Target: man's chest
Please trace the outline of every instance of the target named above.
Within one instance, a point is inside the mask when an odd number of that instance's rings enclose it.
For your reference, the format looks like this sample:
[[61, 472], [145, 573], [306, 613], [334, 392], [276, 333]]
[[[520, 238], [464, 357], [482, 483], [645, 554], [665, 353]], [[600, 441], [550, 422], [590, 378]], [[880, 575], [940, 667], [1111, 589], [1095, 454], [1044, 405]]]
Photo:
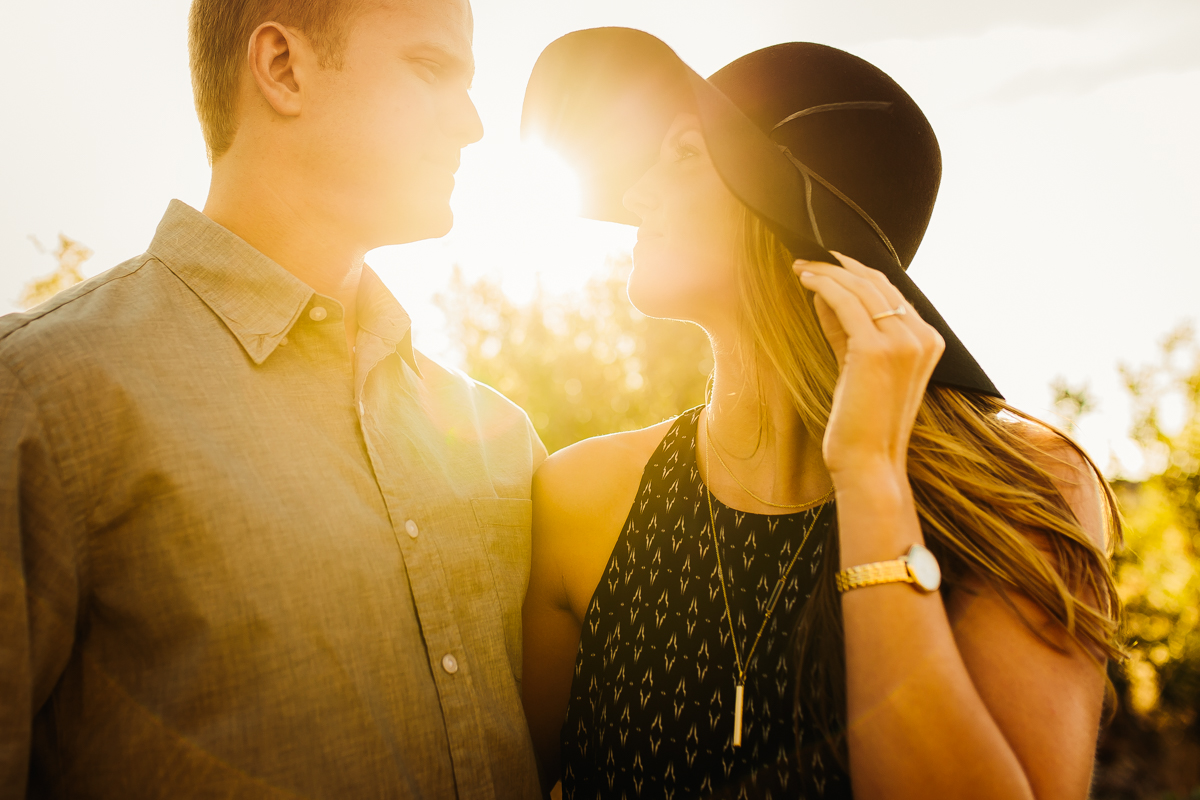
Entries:
[[227, 689], [242, 679], [238, 663], [319, 663], [331, 648], [342, 662], [378, 667], [406, 657], [418, 672], [427, 670], [425, 654], [413, 652], [428, 628], [454, 630], [476, 657], [516, 671], [519, 660], [519, 612], [528, 566], [528, 500], [495, 497], [485, 446], [454, 413], [440, 422], [410, 396], [376, 396], [359, 405], [348, 388], [282, 378], [226, 387], [227, 391], [152, 393], [115, 408], [109, 442], [98, 444], [104, 467], [89, 529], [89, 603], [93, 643], [124, 661], [132, 656], [149, 675], [181, 656], [198, 660], [215, 679], [228, 670]]

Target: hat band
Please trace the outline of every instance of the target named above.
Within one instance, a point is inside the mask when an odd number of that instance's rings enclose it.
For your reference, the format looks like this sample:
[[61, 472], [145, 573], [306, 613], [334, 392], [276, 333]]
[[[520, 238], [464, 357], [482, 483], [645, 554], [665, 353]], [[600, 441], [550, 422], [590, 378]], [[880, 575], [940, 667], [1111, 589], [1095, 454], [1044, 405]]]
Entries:
[[870, 215], [831, 183], [812, 170], [794, 156], [786, 146], [777, 145], [783, 153], [801, 173], [805, 181], [807, 210], [814, 237], [821, 247], [826, 247], [819, 234], [812, 199], [812, 179], [819, 183], [845, 204], [867, 223], [882, 242], [898, 265], [903, 269], [903, 264], [890, 240]]
[[[903, 264], [890, 240], [871, 216], [849, 197], [794, 156], [788, 147], [777, 143], [777, 146], [802, 175], [805, 185], [806, 208], [815, 241], [824, 248], [812, 201], [812, 180], [816, 181], [833, 194], [866, 222], [886, 247], [889, 253], [899, 266], [903, 269]], [[813, 114], [835, 110], [888, 110], [893, 105], [889, 101], [849, 101], [819, 105], [805, 109], [790, 115], [775, 125], [770, 131], [771, 135], [780, 127], [790, 122]]]
[[892, 105], [892, 101], [848, 101], [842, 102], [817, 105], [792, 114], [782, 120], [771, 129], [770, 134], [789, 122], [817, 113], [833, 110], [889, 110]]

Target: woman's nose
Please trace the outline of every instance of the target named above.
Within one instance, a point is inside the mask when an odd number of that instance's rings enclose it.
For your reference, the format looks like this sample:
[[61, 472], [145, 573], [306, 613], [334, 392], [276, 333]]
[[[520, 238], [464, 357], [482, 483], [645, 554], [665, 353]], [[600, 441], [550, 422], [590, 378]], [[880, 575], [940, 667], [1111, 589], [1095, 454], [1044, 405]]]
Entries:
[[648, 211], [657, 206], [657, 199], [651, 184], [654, 168], [652, 167], [632, 186], [625, 192], [622, 198], [622, 203], [624, 207], [644, 221]]

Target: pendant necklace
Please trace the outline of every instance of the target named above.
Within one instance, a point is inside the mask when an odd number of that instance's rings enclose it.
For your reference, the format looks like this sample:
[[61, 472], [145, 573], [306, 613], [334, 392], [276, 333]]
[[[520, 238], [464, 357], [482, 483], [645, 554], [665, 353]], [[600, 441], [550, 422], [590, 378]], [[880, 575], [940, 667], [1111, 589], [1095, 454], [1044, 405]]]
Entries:
[[[732, 743], [734, 747], [741, 747], [745, 674], [756, 647], [770, 619], [788, 578], [820, 516], [820, 508], [816, 509], [812, 520], [806, 530], [797, 549], [784, 573], [777, 582], [769, 599], [764, 619], [743, 661], [739, 651], [724, 579], [719, 544], [717, 538], [711, 490], [707, 481], [705, 491], [710, 518], [710, 530], [717, 562], [719, 579], [738, 672], [735, 684], [734, 728]], [[802, 504], [806, 509], [825, 504], [832, 492], [808, 504]], [[711, 436], [706, 412], [706, 456], [710, 454]]]
[[[749, 496], [761, 504], [775, 508], [790, 509], [795, 513], [823, 504], [833, 496], [836, 488], [832, 488], [822, 496], [814, 500], [796, 504], [784, 504], [772, 502], [761, 497], [748, 488], [727, 465], [721, 456], [720, 447], [713, 445], [711, 450], [726, 473], [732, 477], [739, 487]], [[706, 443], [706, 455], [709, 451], [708, 443], [713, 441], [710, 424], [710, 415], [706, 412], [705, 417]]]

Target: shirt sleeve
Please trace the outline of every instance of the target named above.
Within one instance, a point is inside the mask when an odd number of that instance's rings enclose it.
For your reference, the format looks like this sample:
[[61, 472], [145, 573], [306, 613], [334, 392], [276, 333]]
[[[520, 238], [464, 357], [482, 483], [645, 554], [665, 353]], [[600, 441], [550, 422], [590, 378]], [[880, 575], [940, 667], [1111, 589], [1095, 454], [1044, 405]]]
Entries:
[[15, 375], [0, 363], [0, 785], [14, 790], [10, 796], [24, 797], [29, 770], [33, 722], [64, 669], [72, 651], [79, 596], [76, 537], [59, 473], [35, 403]]
[[526, 422], [530, 436], [531, 441], [532, 459], [532, 472], [536, 472], [542, 463], [548, 456], [548, 451], [537, 432], [532, 422], [526, 414]]

